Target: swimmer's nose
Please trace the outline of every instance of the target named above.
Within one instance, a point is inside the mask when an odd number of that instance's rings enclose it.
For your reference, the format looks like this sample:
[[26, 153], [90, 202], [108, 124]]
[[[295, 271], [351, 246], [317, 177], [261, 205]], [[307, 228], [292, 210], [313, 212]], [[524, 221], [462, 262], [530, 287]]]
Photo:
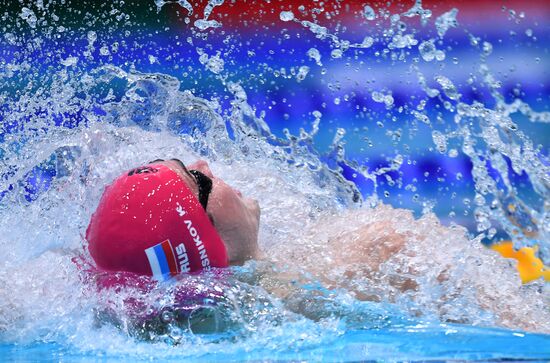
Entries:
[[199, 160], [195, 162], [189, 165], [188, 164], [188, 169], [193, 170], [197, 170], [209, 177], [213, 179], [213, 174], [209, 167], [208, 163], [204, 160]]

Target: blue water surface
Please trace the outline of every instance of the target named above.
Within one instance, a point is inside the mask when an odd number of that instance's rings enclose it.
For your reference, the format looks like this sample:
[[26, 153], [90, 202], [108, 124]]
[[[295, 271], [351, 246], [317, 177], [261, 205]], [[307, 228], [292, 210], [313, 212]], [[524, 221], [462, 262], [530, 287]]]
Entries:
[[[297, 350], [293, 349], [275, 351], [262, 347], [225, 353], [206, 354], [199, 356], [188, 356], [183, 352], [179, 353], [176, 345], [168, 356], [161, 357], [161, 361], [179, 361], [183, 360], [191, 362], [218, 361], [398, 361], [445, 361], [452, 360], [495, 361], [550, 361], [550, 335], [528, 333], [516, 331], [455, 325], [418, 325], [367, 330], [351, 330], [334, 338], [330, 345], [320, 345]], [[5, 360], [16, 361], [44, 361], [59, 360], [80, 362], [97, 361], [147, 361], [159, 359], [152, 345], [150, 355], [130, 356], [115, 356], [92, 352], [80, 353], [58, 343], [37, 343], [28, 345], [0, 344], [0, 354]]]

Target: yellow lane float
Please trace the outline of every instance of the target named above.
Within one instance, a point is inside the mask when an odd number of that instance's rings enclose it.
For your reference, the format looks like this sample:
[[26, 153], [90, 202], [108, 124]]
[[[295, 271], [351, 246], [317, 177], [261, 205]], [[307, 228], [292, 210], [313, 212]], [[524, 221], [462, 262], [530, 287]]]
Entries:
[[524, 284], [543, 277], [545, 281], [550, 282], [550, 269], [544, 265], [541, 259], [536, 256], [537, 247], [523, 247], [518, 250], [515, 250], [511, 241], [505, 241], [491, 246], [492, 249], [500, 253], [503, 257], [517, 259], [517, 267], [521, 279]]

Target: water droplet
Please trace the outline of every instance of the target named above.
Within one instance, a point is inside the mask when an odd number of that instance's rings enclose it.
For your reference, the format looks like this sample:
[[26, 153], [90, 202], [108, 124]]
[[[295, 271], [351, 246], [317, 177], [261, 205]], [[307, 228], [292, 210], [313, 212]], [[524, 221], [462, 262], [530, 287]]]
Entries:
[[209, 0], [208, 4], [207, 5], [204, 10], [204, 15], [203, 19], [206, 20], [207, 20], [215, 7], [218, 6], [223, 5], [224, 1], [225, 0]]
[[422, 0], [416, 0], [415, 5], [404, 13], [401, 15], [411, 18], [415, 16], [420, 16], [422, 25], [426, 25], [429, 19], [432, 15], [432, 11], [426, 9], [426, 10], [422, 8]]
[[374, 42], [374, 39], [372, 37], [368, 36], [366, 36], [363, 40], [361, 44], [361, 47], [364, 48], [368, 48], [372, 46]]
[[340, 58], [342, 57], [342, 53], [343, 54], [341, 49], [333, 49], [331, 53], [331, 57], [335, 59]]
[[16, 44], [17, 40], [13, 33], [5, 33], [4, 36], [6, 40], [7, 40], [9, 44], [14, 45]]
[[480, 194], [476, 194], [474, 198], [474, 200], [475, 204], [479, 206], [483, 206], [485, 203], [485, 198]]
[[153, 56], [154, 55], [150, 55], [149, 54], [148, 59], [150, 63], [151, 64], [158, 63], [158, 61], [157, 57]]
[[26, 21], [31, 28], [36, 28], [37, 18], [34, 12], [28, 8], [27, 7], [23, 7], [20, 14], [20, 17]]
[[454, 85], [448, 78], [444, 76], [439, 75], [435, 77], [435, 79], [441, 86], [446, 96], [455, 101], [459, 100], [461, 96], [457, 91], [456, 87]]
[[314, 118], [319, 119], [324, 115], [319, 111], [316, 110], [312, 112], [313, 117], [316, 117]]
[[297, 81], [300, 82], [305, 79], [305, 78], [309, 72], [310, 68], [307, 66], [301, 66], [296, 77]]
[[312, 59], [315, 60], [316, 64], [320, 66], [322, 66], [321, 59], [321, 55], [319, 51], [315, 48], [311, 48], [307, 51], [307, 55]]
[[483, 41], [482, 51], [483, 49], [483, 54], [486, 56], [490, 55], [492, 52], [493, 48], [491, 44], [491, 43], [485, 41], [484, 43]]
[[316, 37], [320, 39], [324, 39], [327, 35], [328, 34], [328, 30], [327, 28], [314, 23], [309, 21], [301, 21], [300, 23], [307, 28], [316, 35]]
[[280, 20], [286, 22], [294, 20], [294, 15], [292, 11], [281, 11], [280, 16]]
[[411, 113], [414, 115], [417, 120], [422, 122], [426, 124], [430, 124], [430, 120], [428, 116], [426, 114], [413, 110]]
[[456, 18], [458, 11], [458, 9], [454, 8], [449, 11], [443, 14], [436, 19], [435, 23], [438, 34], [441, 38], [445, 35], [449, 28], [453, 28], [458, 26], [458, 22]]
[[203, 31], [210, 28], [218, 28], [222, 26], [222, 24], [215, 20], [211, 20], [199, 19], [195, 21], [194, 26], [202, 31]]
[[207, 53], [202, 53], [199, 58], [200, 63], [206, 66], [207, 69], [216, 74], [219, 74], [224, 68], [224, 60], [221, 58], [219, 53], [213, 56], [209, 57]]
[[393, 95], [389, 94], [386, 95], [380, 92], [374, 91], [371, 95], [372, 99], [376, 102], [380, 103], [384, 103], [387, 108], [391, 108], [394, 102]]
[[447, 149], [447, 139], [445, 135], [444, 135], [440, 132], [436, 130], [435, 129], [432, 133], [432, 138], [437, 149], [439, 153], [443, 154], [446, 153]]
[[105, 45], [100, 48], [100, 55], [105, 56], [111, 55], [110, 54], [108, 46]]
[[95, 31], [89, 31], [87, 34], [87, 39], [90, 46], [94, 46], [93, 45], [97, 39], [97, 35]]
[[410, 47], [415, 45], [418, 44], [418, 40], [415, 39], [413, 34], [407, 34], [403, 35], [399, 34], [397, 34], [393, 36], [392, 41], [389, 45], [390, 48], [395, 48], [402, 49], [400, 48]]
[[420, 44], [418, 48], [421, 55], [424, 60], [428, 62], [432, 61], [435, 57], [436, 48], [433, 42], [431, 41], [425, 41]]
[[363, 10], [363, 14], [367, 20], [371, 21], [375, 19], [376, 18], [376, 14], [372, 7], [366, 5]]
[[76, 65], [78, 61], [78, 57], [69, 57], [59, 62], [63, 65], [67, 67]]

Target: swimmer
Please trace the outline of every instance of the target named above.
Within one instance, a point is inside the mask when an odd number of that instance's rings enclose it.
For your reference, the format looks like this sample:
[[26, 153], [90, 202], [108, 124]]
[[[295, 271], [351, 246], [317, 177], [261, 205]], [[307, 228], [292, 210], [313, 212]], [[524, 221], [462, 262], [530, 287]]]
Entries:
[[[260, 220], [260, 209], [257, 201], [247, 198], [214, 175], [204, 160], [186, 166], [178, 159], [164, 160], [159, 159], [140, 167], [127, 171], [106, 188], [86, 232], [89, 251], [99, 270], [116, 272], [123, 271], [149, 276], [158, 281], [165, 281], [178, 274], [190, 273], [242, 264], [249, 260], [261, 260], [268, 256], [270, 261], [259, 270], [253, 281], [284, 301], [289, 309], [314, 319], [321, 317], [309, 298], [301, 299], [300, 279], [304, 270], [329, 288], [344, 289], [359, 300], [382, 301], [397, 301], [400, 294], [434, 294], [423, 291], [425, 282], [446, 286], [433, 308], [444, 321], [471, 323], [467, 318], [459, 319], [460, 312], [449, 312], [452, 302], [470, 294], [479, 302], [479, 309], [491, 311], [502, 326], [536, 331], [537, 310], [530, 312], [516, 307], [517, 301], [498, 291], [486, 291], [487, 287], [472, 281], [454, 281], [462, 273], [452, 273], [457, 267], [449, 260], [438, 261], [430, 249], [437, 248], [435, 241], [441, 238], [452, 238], [452, 231], [429, 218], [417, 222], [410, 212], [380, 205], [374, 212], [366, 210], [350, 210], [335, 216], [327, 216], [296, 238], [302, 238], [324, 242], [313, 244], [293, 244], [292, 250], [273, 248], [260, 251], [258, 240]], [[487, 257], [492, 264], [496, 260], [489, 250], [482, 250], [478, 241], [468, 245], [454, 247], [446, 253], [452, 257], [460, 256], [468, 249]], [[397, 220], [405, 223], [396, 228]], [[280, 269], [275, 264], [286, 266]]]
[[145, 166], [128, 171], [107, 187], [96, 211], [93, 215], [86, 234], [91, 255], [100, 269], [111, 271], [124, 271], [150, 276], [161, 281], [178, 274], [242, 264], [247, 260], [259, 257], [258, 238], [260, 211], [257, 201], [242, 196], [240, 192], [232, 188], [222, 180], [214, 177], [206, 162], [199, 161], [186, 167], [179, 159], [166, 160], [157, 160]]

